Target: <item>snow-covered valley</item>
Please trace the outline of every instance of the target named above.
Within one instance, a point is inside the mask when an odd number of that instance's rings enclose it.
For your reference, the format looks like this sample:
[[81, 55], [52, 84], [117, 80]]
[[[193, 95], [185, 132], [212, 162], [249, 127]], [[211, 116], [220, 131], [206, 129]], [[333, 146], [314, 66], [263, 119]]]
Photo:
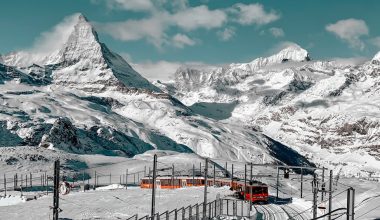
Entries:
[[[226, 162], [235, 164], [236, 174], [241, 179], [245, 163], [318, 167], [324, 167], [333, 170], [336, 181], [336, 193], [354, 185], [357, 190], [357, 215], [365, 219], [378, 218], [380, 208], [376, 205], [379, 200], [380, 158], [380, 51], [372, 60], [359, 64], [346, 64], [336, 60], [328, 61], [313, 60], [309, 52], [297, 45], [292, 45], [271, 56], [258, 58], [248, 63], [237, 63], [219, 67], [182, 66], [174, 74], [174, 82], [149, 82], [119, 55], [111, 51], [105, 44], [101, 43], [93, 26], [83, 15], [78, 14], [65, 43], [56, 50], [44, 55], [21, 51], [0, 56], [0, 177], [11, 177], [16, 173], [22, 174], [51, 172], [53, 161], [60, 158], [64, 174], [70, 177], [80, 172], [86, 174], [87, 181], [94, 181], [94, 171], [101, 173], [112, 173], [117, 183], [127, 168], [132, 173], [152, 166], [152, 154], [158, 154], [161, 165], [170, 166], [175, 163], [177, 169], [189, 171], [194, 164], [203, 163], [205, 156], [215, 161], [220, 169]], [[149, 213], [149, 191], [133, 187], [127, 190], [117, 185], [111, 185], [103, 191], [74, 192], [62, 200], [63, 217], [70, 219], [104, 219], [127, 218], [135, 214], [144, 215]], [[48, 219], [51, 196], [44, 196], [36, 200], [25, 202], [19, 196], [18, 191], [10, 191], [10, 197], [0, 199], [0, 219], [26, 219], [32, 213], [32, 219]], [[158, 207], [162, 211], [202, 202], [202, 188], [186, 188], [160, 192]], [[305, 210], [311, 207], [311, 194], [299, 199], [299, 175], [292, 172], [292, 178], [281, 184], [280, 197], [294, 199], [291, 209]], [[270, 173], [271, 177], [259, 179], [270, 186], [270, 194], [274, 196], [275, 170], [269, 167], [261, 166], [254, 171], [256, 175]], [[224, 195], [232, 194], [228, 189], [211, 187], [209, 199], [214, 199], [218, 193]], [[305, 192], [310, 192], [311, 175], [305, 177]], [[343, 207], [346, 198], [336, 197], [336, 203]], [[285, 215], [287, 208], [279, 205], [273, 209], [283, 210], [281, 215]], [[312, 218], [308, 211], [303, 218]], [[112, 204], [105, 210], [104, 203]]]

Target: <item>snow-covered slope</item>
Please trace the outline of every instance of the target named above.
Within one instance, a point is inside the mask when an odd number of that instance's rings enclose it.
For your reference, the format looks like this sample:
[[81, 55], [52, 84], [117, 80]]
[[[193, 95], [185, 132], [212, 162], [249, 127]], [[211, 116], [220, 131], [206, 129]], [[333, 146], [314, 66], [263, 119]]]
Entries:
[[[285, 146], [271, 140], [250, 126], [241, 126], [241, 124], [226, 124], [200, 114], [184, 105], [177, 99], [159, 89], [142, 77], [122, 58], [108, 49], [104, 44], [100, 43], [95, 30], [83, 15], [78, 15], [77, 21], [70, 29], [71, 33], [66, 41], [59, 49], [44, 56], [27, 52], [17, 52], [2, 56], [2, 64], [0, 64], [0, 146], [12, 150], [21, 146], [30, 146], [79, 154], [100, 154], [112, 156], [116, 155], [130, 157], [153, 149], [168, 150], [182, 152], [194, 152], [201, 156], [244, 161], [256, 160], [265, 154], [266, 162], [282, 162], [293, 165], [310, 164], [307, 159]], [[5, 154], [0, 161], [14, 161]], [[15, 160], [21, 162], [23, 156]], [[289, 155], [283, 155], [284, 150]]]
[[[238, 84], [246, 83], [248, 79], [246, 78], [251, 78], [262, 73], [262, 68], [273, 68], [279, 65], [282, 66], [294, 65], [296, 63], [302, 63], [310, 60], [308, 52], [297, 45], [292, 45], [269, 57], [261, 57], [256, 59], [249, 63], [231, 64], [225, 67], [210, 67], [200, 68], [188, 66], [182, 67], [177, 70], [175, 74], [175, 89], [176, 87], [178, 97], [181, 97], [181, 101], [189, 105], [196, 103], [199, 99], [205, 101], [211, 101], [218, 100], [218, 102], [225, 101], [229, 102], [235, 100], [236, 96], [240, 96], [245, 89], [250, 89], [250, 87], [236, 88]], [[261, 80], [249, 82], [254, 84], [256, 83], [260, 84]], [[194, 90], [198, 93], [193, 93]], [[183, 92], [184, 96], [181, 95]]]
[[374, 171], [379, 172], [380, 162], [380, 103], [378, 99], [380, 88], [380, 52], [371, 61], [358, 65], [351, 65], [337, 61], [310, 61], [308, 51], [296, 46], [292, 46], [281, 51], [277, 54], [266, 58], [259, 58], [249, 63], [239, 64], [232, 64], [226, 67], [197, 68], [193, 67], [181, 67], [175, 74], [175, 82], [170, 84], [156, 83], [157, 86], [175, 96], [197, 113], [228, 123], [239, 123], [250, 126], [291, 147], [320, 165], [346, 167], [347, 174], [369, 173]]
[[134, 88], [147, 89], [153, 91], [159, 90], [140, 75], [119, 55], [110, 51], [105, 44], [99, 42], [97, 34], [91, 25], [83, 15], [79, 14], [77, 18], [76, 24], [72, 27], [72, 31], [64, 45], [58, 51], [53, 51], [47, 56], [42, 56], [28, 52], [22, 51], [3, 56], [2, 59], [4, 64], [10, 66], [24, 67], [26, 69], [30, 69], [37, 64], [46, 71], [51, 72], [51, 77], [56, 84], [78, 88], [84, 90], [90, 90], [96, 92], [107, 90], [114, 90], [130, 88]]

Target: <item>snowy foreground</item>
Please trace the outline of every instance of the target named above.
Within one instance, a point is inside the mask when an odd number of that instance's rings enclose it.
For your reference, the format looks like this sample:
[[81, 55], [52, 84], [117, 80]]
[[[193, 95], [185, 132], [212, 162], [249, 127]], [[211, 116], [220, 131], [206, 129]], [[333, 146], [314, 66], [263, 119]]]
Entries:
[[[74, 192], [65, 196], [61, 196], [60, 207], [63, 211], [59, 214], [61, 218], [72, 219], [125, 219], [133, 215], [137, 214], [142, 217], [150, 213], [151, 195], [151, 190], [143, 189], [136, 187], [123, 188], [116, 185], [112, 185], [101, 189], [84, 192]], [[26, 201], [20, 198], [19, 193], [13, 192], [11, 197], [0, 199], [0, 211], [1, 219], [51, 219], [52, 210], [50, 209], [53, 199], [51, 194], [47, 196], [42, 196], [36, 200]], [[156, 210], [160, 213], [169, 210], [203, 202], [203, 187], [196, 187], [194, 188], [188, 188], [172, 190], [157, 190]], [[279, 204], [255, 205], [255, 210], [262, 213], [270, 219], [287, 219], [291, 216], [296, 216], [306, 219], [311, 219], [312, 215], [310, 210], [311, 202], [303, 199], [293, 198], [292, 203], [286, 204]], [[377, 188], [377, 195], [372, 195], [376, 190], [360, 189], [357, 199], [356, 219], [374, 219], [380, 217], [380, 196], [379, 185]], [[233, 194], [227, 187], [219, 188], [209, 187], [208, 194], [208, 201], [214, 200], [219, 193], [221, 197]], [[345, 206], [345, 202], [343, 196], [336, 200], [334, 205], [336, 208]], [[306, 213], [302, 211], [309, 209]], [[324, 214], [320, 211], [319, 215]]]
[[[66, 196], [61, 196], [60, 207], [63, 211], [59, 214], [61, 218], [72, 219], [126, 219], [136, 214], [141, 217], [150, 213], [151, 197], [151, 190], [137, 187], [129, 187], [125, 190], [124, 186], [113, 184], [97, 188], [98, 189], [84, 192], [75, 191]], [[271, 197], [269, 205], [255, 205], [255, 210], [264, 214], [266, 219], [288, 219], [293, 216], [297, 219], [312, 219], [311, 207], [312, 203], [311, 183], [312, 176], [304, 175], [303, 198], [300, 198], [300, 175], [291, 172], [290, 179], [280, 178], [279, 196], [281, 203], [275, 201], [276, 189], [276, 170], [268, 167], [255, 167], [252, 175], [267, 175], [257, 179], [268, 184]], [[338, 177], [334, 174], [333, 195], [333, 209], [345, 207], [346, 203], [346, 194], [345, 190], [349, 187], [354, 187], [356, 191], [355, 206], [356, 219], [375, 219], [380, 217], [380, 182], [353, 178]], [[23, 193], [29, 195], [37, 196], [36, 200], [26, 201], [20, 197], [20, 192], [10, 191], [7, 198], [0, 197], [0, 219], [50, 219], [52, 212], [51, 208], [53, 200], [51, 193], [46, 196], [43, 192]], [[95, 169], [99, 173], [105, 173], [112, 171], [112, 175], [124, 172], [126, 167], [131, 171], [151, 166], [151, 152], [137, 156], [133, 159], [116, 157], [112, 160], [108, 157], [98, 155], [86, 156], [80, 155], [81, 159], [88, 162], [87, 173], [91, 175]], [[161, 213], [165, 211], [188, 206], [203, 202], [203, 187], [170, 190], [157, 189], [156, 211]], [[174, 164], [178, 171], [188, 170], [195, 164], [204, 163], [201, 158], [193, 154], [166, 153], [162, 152], [158, 159], [158, 166], [162, 168]], [[230, 196], [234, 193], [227, 188], [220, 188], [208, 187], [208, 201], [213, 201], [219, 193], [221, 198]], [[234, 162], [234, 176], [241, 178], [244, 176], [244, 163]], [[224, 166], [225, 161], [216, 160], [217, 165]], [[17, 168], [20, 170], [34, 168], [26, 166]], [[320, 203], [322, 195], [318, 194], [318, 202]], [[322, 203], [318, 206], [327, 206], [327, 203]], [[323, 211], [319, 210], [318, 216], [322, 215]], [[339, 219], [345, 219], [344, 215]], [[94, 179], [90, 179], [91, 184]]]

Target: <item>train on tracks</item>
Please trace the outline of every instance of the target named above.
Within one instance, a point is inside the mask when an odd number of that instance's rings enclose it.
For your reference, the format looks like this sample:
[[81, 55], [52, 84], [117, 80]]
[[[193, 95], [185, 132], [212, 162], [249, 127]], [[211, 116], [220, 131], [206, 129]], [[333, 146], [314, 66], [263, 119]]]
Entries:
[[[252, 200], [252, 202], [258, 202], [267, 203], [268, 201], [268, 185], [264, 183], [257, 181], [247, 181], [247, 183], [241, 180], [237, 179], [232, 180], [227, 178], [215, 178], [215, 182], [212, 177], [211, 179], [207, 179], [207, 186], [217, 186], [215, 187], [229, 186], [231, 190], [237, 191], [235, 192], [241, 199], [248, 200]], [[176, 176], [174, 179], [172, 176], [158, 176], [156, 179], [156, 187], [162, 189], [172, 189], [189, 187], [200, 186], [205, 186], [205, 177]], [[149, 177], [142, 178], [140, 183], [140, 187], [148, 189], [153, 187], [153, 179]]]

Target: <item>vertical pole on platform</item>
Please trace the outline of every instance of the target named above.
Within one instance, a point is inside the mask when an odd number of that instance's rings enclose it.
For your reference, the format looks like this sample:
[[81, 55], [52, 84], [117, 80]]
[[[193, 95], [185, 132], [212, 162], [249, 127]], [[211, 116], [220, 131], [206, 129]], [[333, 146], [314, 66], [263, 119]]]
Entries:
[[156, 183], [156, 172], [157, 166], [156, 168], [157, 164], [157, 156], [155, 153], [153, 163], [153, 174], [152, 191], [152, 199], [151, 210], [151, 214], [152, 218], [154, 218], [155, 210], [155, 199]]
[[4, 197], [8, 196], [7, 195], [7, 187], [6, 182], [7, 184], [6, 179], [6, 174], [4, 174]]
[[97, 183], [97, 174], [95, 169], [94, 174], [94, 189], [96, 189]]
[[216, 166], [214, 161], [213, 166], [213, 185], [216, 186]]
[[226, 161], [225, 164], [225, 177], [228, 177], [228, 165]]
[[303, 170], [301, 167], [301, 183], [300, 183], [301, 185], [300, 190], [301, 188], [300, 193], [300, 197], [303, 198]]
[[277, 173], [276, 188], [276, 201], [278, 199], [279, 189], [279, 167], [277, 167]]
[[323, 167], [322, 172], [322, 185], [321, 198], [321, 202], [323, 202], [324, 198], [324, 197], [325, 191], [324, 193], [325, 189], [325, 181], [324, 183], [325, 175], [325, 167]]
[[128, 186], [128, 169], [126, 169], [126, 190]]
[[208, 169], [208, 158], [206, 158], [205, 162], [205, 166], [204, 173], [205, 171], [204, 177], [205, 181], [204, 188], [204, 194], [203, 211], [203, 220], [206, 220], [207, 203], [207, 185]]
[[233, 188], [233, 184], [234, 172], [234, 164], [232, 164], [231, 167], [231, 188]]
[[192, 174], [192, 186], [195, 186], [195, 166], [193, 163]]
[[85, 193], [85, 174], [84, 176], [85, 172], [83, 170], [82, 174], [82, 178], [83, 190]]
[[313, 194], [313, 219], [316, 219], [317, 217], [317, 200], [318, 190], [318, 186], [316, 174], [314, 171], [313, 178], [312, 188]]
[[60, 161], [58, 160], [56, 160], [54, 166], [54, 192], [53, 209], [53, 220], [58, 220], [59, 206], [59, 185], [60, 167]]
[[332, 203], [332, 184], [333, 172], [334, 171], [330, 170], [329, 183], [329, 206], [328, 210], [329, 214], [328, 216], [328, 220], [331, 220]]
[[354, 220], [354, 209], [355, 205], [354, 207], [355, 199], [355, 189], [352, 188], [352, 187], [347, 190], [347, 220]]
[[202, 167], [201, 163], [201, 161], [199, 165], [201, 166], [199, 166], [199, 170], [200, 174], [198, 175], [202, 176], [201, 170], [202, 171], [201, 165]]
[[247, 164], [245, 164], [244, 171], [244, 194], [243, 192], [244, 197], [243, 200], [246, 200], [246, 196], [247, 182]]
[[172, 164], [172, 186], [173, 190], [175, 185], [174, 184], [174, 164]]

